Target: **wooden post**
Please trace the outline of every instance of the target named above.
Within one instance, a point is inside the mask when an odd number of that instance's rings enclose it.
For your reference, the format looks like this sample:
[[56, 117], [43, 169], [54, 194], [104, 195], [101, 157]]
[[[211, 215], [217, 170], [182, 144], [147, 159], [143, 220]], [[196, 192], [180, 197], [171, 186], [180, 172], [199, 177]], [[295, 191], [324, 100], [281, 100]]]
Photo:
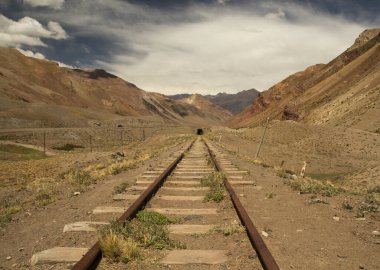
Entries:
[[261, 148], [265, 135], [268, 125], [269, 121], [269, 117], [268, 116], [266, 123], [262, 137], [255, 157], [256, 160], [258, 158]]
[[46, 132], [44, 132], [43, 135], [43, 144], [44, 154], [46, 154]]
[[146, 130], [142, 129], [142, 140], [145, 141], [145, 131]]
[[92, 152], [92, 138], [91, 134], [89, 138], [90, 146], [90, 152]]

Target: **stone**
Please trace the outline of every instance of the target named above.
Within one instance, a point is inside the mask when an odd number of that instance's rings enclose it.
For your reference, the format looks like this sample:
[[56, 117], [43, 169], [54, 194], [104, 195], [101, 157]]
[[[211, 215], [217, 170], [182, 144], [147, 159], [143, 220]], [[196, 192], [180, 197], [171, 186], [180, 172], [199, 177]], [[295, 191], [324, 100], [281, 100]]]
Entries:
[[75, 192], [74, 191], [73, 196], [77, 196], [81, 194], [78, 190], [77, 192]]
[[378, 236], [380, 236], [380, 232], [376, 230], [375, 230], [371, 232], [373, 233], [371, 234]]
[[12, 258], [13, 257], [10, 256], [6, 257], [6, 260], [11, 260]]
[[159, 199], [173, 201], [202, 201], [204, 198], [204, 196], [183, 196], [165, 195], [159, 195], [157, 198]]
[[209, 187], [162, 187], [161, 190], [164, 191], [166, 190], [171, 191], [205, 191], [209, 190]]
[[39, 252], [33, 255], [31, 259], [31, 265], [33, 266], [38, 264], [55, 263], [67, 263], [76, 262], [80, 260], [83, 256], [89, 249], [87, 248], [64, 247], [63, 247], [57, 247], [50, 249]]
[[186, 181], [188, 180], [184, 181], [186, 180], [180, 181], [174, 181], [170, 180], [165, 182], [168, 184], [181, 185], [198, 185], [201, 183], [198, 181]]
[[201, 234], [209, 232], [209, 230], [213, 228], [215, 226], [213, 225], [202, 225], [182, 224], [176, 224], [174, 225], [169, 225], [168, 228], [170, 233], [175, 234]]
[[111, 213], [124, 213], [127, 209], [120, 207], [116, 207], [102, 206], [98, 206], [100, 207], [96, 207], [92, 212], [94, 214]]
[[96, 222], [84, 221], [80, 221], [82, 222], [77, 222], [69, 224], [66, 224], [64, 227], [63, 232], [79, 231], [83, 231], [92, 232], [97, 230], [97, 226], [102, 225], [106, 225], [110, 223], [106, 222]]
[[270, 235], [266, 232], [264, 231], [261, 232], [262, 236], [264, 236], [266, 238]]
[[167, 265], [174, 264], [184, 265], [189, 264], [207, 264], [212, 265], [225, 263], [228, 259], [226, 255], [226, 250], [171, 250], [160, 262]]
[[217, 209], [210, 209], [206, 208], [196, 209], [189, 209], [171, 208], [147, 208], [151, 211], [155, 211], [162, 214], [173, 215], [210, 215], [217, 214]]
[[341, 219], [339, 217], [335, 216], [333, 218], [334, 221], [339, 221]]

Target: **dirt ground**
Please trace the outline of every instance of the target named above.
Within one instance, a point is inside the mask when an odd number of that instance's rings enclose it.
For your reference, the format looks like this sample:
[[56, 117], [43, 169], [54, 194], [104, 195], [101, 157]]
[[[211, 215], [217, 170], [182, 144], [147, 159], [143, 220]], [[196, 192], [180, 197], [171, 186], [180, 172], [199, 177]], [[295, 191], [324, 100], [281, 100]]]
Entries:
[[[157, 135], [142, 141], [137, 141], [124, 146], [101, 151], [92, 151], [80, 150], [67, 153], [60, 153], [45, 159], [12, 161], [0, 161], [1, 172], [0, 177], [1, 181], [0, 190], [2, 217], [6, 209], [16, 209], [12, 215], [10, 221], [2, 221], [0, 228], [1, 247], [0, 252], [0, 269], [30, 269], [30, 258], [36, 252], [56, 246], [80, 246], [87, 247], [92, 245], [95, 239], [94, 235], [84, 235], [76, 234], [69, 236], [62, 233], [64, 224], [90, 218], [89, 212], [99, 205], [105, 205], [111, 202], [114, 188], [124, 181], [131, 185], [135, 182], [137, 176], [150, 166], [154, 166], [162, 159], [173, 153], [182, 145], [192, 138], [188, 135]], [[99, 175], [96, 180], [88, 185], [84, 185], [62, 178], [63, 174], [73, 171], [84, 171], [88, 169], [92, 170]], [[128, 161], [133, 161], [132, 166], [121, 168], [121, 171], [115, 170], [115, 164], [129, 165]], [[125, 157], [112, 157], [117, 151], [123, 153]], [[81, 192], [75, 197], [74, 192]]]
[[[240, 168], [249, 171], [247, 178], [255, 181], [256, 186], [235, 188], [237, 193], [259, 231], [268, 233], [264, 240], [282, 269], [380, 269], [380, 219], [378, 211], [378, 192], [368, 192], [380, 185], [380, 134], [329, 127], [324, 128], [305, 126], [291, 122], [273, 122], [267, 132], [259, 157], [260, 163], [254, 161], [263, 128], [232, 130], [224, 128], [214, 128], [204, 136], [222, 151], [228, 154], [227, 158]], [[3, 224], [0, 229], [0, 269], [31, 269], [29, 261], [33, 253], [56, 246], [90, 246], [94, 241], [94, 235], [79, 233], [64, 235], [62, 229], [64, 224], [91, 218], [98, 221], [88, 213], [96, 206], [111, 204], [114, 187], [125, 181], [132, 184], [138, 175], [174, 152], [192, 137], [183, 136], [181, 140], [175, 140], [176, 135], [173, 131], [170, 136], [157, 134], [143, 142], [137, 141], [121, 147], [116, 146], [108, 150], [90, 152], [86, 149], [79, 149], [71, 153], [54, 155], [46, 159], [15, 161], [0, 161], [0, 198], [2, 202], [17, 201], [20, 208], [10, 221]], [[308, 161], [306, 169], [307, 175], [322, 183], [344, 188], [342, 192], [327, 197], [317, 192], [307, 193], [301, 192], [290, 185], [290, 180], [279, 175], [278, 168], [284, 160], [283, 170], [294, 171], [298, 175], [304, 161]], [[63, 179], [55, 192], [49, 195], [52, 199], [38, 203], [30, 183], [38, 179], [50, 178]], [[73, 184], [61, 174], [74, 170], [90, 171], [90, 175], [101, 174], [103, 179], [84, 187]], [[115, 175], [114, 164], [119, 162], [110, 156], [119, 150], [127, 155], [120, 160], [139, 160], [124, 171]], [[201, 246], [204, 239], [196, 239], [193, 246]], [[77, 197], [72, 194], [80, 188], [81, 192]]]

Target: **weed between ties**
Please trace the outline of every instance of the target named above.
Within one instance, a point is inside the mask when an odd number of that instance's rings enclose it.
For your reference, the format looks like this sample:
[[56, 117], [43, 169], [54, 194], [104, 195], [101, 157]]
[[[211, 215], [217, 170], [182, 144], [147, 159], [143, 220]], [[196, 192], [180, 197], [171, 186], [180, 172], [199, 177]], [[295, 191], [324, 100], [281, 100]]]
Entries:
[[141, 258], [141, 249], [153, 248], [156, 249], [186, 248], [184, 244], [178, 241], [171, 240], [169, 237], [168, 225], [172, 223], [177, 223], [179, 220], [169, 218], [157, 212], [147, 211], [144, 210], [139, 212], [133, 220], [124, 222], [112, 221], [110, 224], [99, 229], [100, 237], [99, 242], [104, 256], [113, 262], [122, 262], [127, 263], [133, 260], [137, 260]]
[[226, 191], [224, 185], [224, 174], [220, 172], [214, 172], [209, 175], [205, 177], [202, 178], [200, 182], [202, 187], [210, 187], [209, 191], [205, 194], [204, 201], [211, 201], [220, 202], [224, 199], [226, 195]]

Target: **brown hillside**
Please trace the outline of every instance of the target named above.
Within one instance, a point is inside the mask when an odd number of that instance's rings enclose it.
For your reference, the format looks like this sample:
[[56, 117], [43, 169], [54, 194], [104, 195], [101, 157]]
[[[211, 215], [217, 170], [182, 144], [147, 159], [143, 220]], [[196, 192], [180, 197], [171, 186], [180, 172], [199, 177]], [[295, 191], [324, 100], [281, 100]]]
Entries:
[[236, 127], [257, 125], [263, 122], [268, 117], [278, 119], [288, 119], [311, 123], [341, 125], [359, 128], [372, 131], [380, 126], [380, 120], [374, 115], [380, 115], [379, 95], [380, 65], [380, 29], [365, 30], [357, 39], [352, 47], [327, 64], [320, 64], [312, 66], [303, 71], [290, 76], [259, 95], [251, 106], [231, 120], [230, 124]]
[[[0, 124], [2, 128], [22, 127], [67, 126], [80, 126], [87, 125], [90, 120], [106, 120], [142, 117], [157, 121], [164, 121], [174, 123], [187, 123], [196, 124], [198, 120], [214, 123], [220, 120], [214, 117], [210, 119], [194, 106], [172, 101], [160, 94], [145, 92], [134, 85], [102, 70], [90, 69], [81, 70], [77, 69], [61, 68], [55, 62], [26, 57], [15, 49], [0, 48]], [[220, 112], [217, 110], [209, 116]]]

